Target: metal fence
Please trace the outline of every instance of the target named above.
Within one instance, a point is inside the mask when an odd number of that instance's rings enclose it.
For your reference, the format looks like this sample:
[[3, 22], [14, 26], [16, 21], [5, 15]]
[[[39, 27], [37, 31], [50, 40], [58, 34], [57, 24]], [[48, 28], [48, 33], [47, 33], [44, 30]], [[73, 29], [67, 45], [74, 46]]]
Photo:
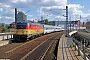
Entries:
[[78, 52], [78, 55], [84, 58], [84, 60], [90, 60], [90, 49], [89, 49], [82, 44], [77, 40], [72, 37], [70, 38], [73, 40], [73, 44], [75, 48], [75, 50], [79, 51]]
[[13, 38], [13, 32], [8, 32], [6, 33], [0, 33], [0, 40], [4, 40], [8, 39]]

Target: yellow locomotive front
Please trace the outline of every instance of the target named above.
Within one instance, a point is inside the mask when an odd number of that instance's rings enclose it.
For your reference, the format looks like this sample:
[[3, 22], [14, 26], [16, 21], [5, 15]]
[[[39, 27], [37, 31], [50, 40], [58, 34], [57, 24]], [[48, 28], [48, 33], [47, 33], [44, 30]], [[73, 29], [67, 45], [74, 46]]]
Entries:
[[25, 40], [27, 37], [28, 30], [27, 32], [26, 27], [27, 23], [25, 22], [22, 23], [20, 22], [16, 24], [15, 30], [13, 36], [14, 40], [18, 41], [23, 40]]
[[26, 41], [27, 39], [28, 38], [29, 38], [35, 35], [42, 34], [43, 34], [44, 30], [44, 29], [43, 25], [30, 24], [32, 23], [30, 22], [20, 22], [16, 24], [16, 28], [14, 34], [13, 33], [13, 38], [18, 41]]

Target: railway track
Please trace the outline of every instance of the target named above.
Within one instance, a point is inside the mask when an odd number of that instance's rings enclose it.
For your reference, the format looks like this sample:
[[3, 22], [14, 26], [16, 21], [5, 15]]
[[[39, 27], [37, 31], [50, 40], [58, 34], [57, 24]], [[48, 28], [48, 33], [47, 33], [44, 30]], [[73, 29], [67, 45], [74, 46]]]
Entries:
[[[57, 34], [49, 38], [41, 44], [40, 44], [37, 49], [37, 47], [31, 52], [30, 52], [27, 54], [22, 58], [19, 60], [48, 60], [46, 59], [50, 60], [54, 59], [53, 58], [52, 59], [53, 55], [49, 56], [48, 53], [49, 52], [50, 53], [54, 50], [50, 50], [54, 47], [55, 49], [55, 46], [53, 46], [55, 41], [56, 40], [57, 42], [56, 38], [57, 40], [57, 36], [61, 36], [60, 34]], [[60, 38], [61, 37], [59, 37], [59, 38]], [[40, 53], [40, 51], [41, 51], [41, 52]], [[36, 57], [36, 55], [37, 55], [37, 56]], [[47, 55], [48, 55], [48, 56], [47, 57]], [[48, 57], [49, 57], [49, 58], [48, 59]]]
[[[17, 46], [16, 46], [16, 48], [15, 47], [10, 49], [8, 47], [7, 50], [4, 51], [4, 53], [2, 54], [3, 57], [0, 57], [2, 59], [2, 58], [5, 58], [5, 59], [10, 59], [10, 60], [18, 60], [21, 59], [23, 56], [25, 56], [29, 51], [34, 51], [34, 48], [35, 50], [37, 49], [36, 46], [40, 45], [41, 43], [44, 43], [44, 41], [46, 41], [46, 39], [47, 39], [52, 36], [55, 35], [61, 32], [56, 32], [56, 33], [48, 34], [48, 35], [45, 35], [32, 40], [34, 40], [29, 41]], [[36, 49], [35, 48], [36, 48]], [[8, 51], [7, 51], [8, 50]]]
[[[53, 60], [54, 51], [57, 43], [60, 38], [61, 34], [60, 36], [56, 35], [57, 36], [54, 36], [52, 40], [53, 40], [50, 44], [46, 50], [43, 54], [38, 60]], [[58, 38], [58, 39], [57, 40], [57, 38]]]
[[15, 48], [18, 46], [24, 44], [22, 43], [11, 43], [13, 44], [9, 44], [2, 46], [0, 46], [0, 58], [2, 58], [2, 56], [5, 52]]
[[44, 52], [44, 57], [43, 55], [41, 60], [55, 60], [57, 56], [57, 50], [60, 38], [62, 34], [61, 34], [59, 35], [58, 36], [54, 38], [54, 40], [50, 45], [50, 46], [46, 52], [45, 54]]

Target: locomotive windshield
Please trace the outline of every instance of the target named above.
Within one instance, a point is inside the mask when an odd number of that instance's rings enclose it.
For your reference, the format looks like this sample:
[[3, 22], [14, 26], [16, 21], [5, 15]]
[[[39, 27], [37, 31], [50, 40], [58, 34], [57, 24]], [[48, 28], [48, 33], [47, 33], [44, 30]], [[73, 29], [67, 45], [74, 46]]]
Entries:
[[17, 23], [16, 25], [16, 29], [26, 29], [26, 27], [27, 23]]

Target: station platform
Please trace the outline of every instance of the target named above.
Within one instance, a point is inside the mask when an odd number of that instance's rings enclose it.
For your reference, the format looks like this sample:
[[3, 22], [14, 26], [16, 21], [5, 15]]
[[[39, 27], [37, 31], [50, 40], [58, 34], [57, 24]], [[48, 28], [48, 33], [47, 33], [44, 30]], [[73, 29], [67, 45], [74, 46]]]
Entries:
[[8, 40], [0, 40], [0, 46], [2, 46], [10, 43], [10, 41]]
[[65, 37], [64, 33], [60, 39], [59, 43], [57, 56], [57, 60], [85, 60], [80, 56], [78, 56], [78, 52], [76, 50], [75, 52], [75, 47], [71, 46], [67, 46], [67, 43], [68, 37]]

